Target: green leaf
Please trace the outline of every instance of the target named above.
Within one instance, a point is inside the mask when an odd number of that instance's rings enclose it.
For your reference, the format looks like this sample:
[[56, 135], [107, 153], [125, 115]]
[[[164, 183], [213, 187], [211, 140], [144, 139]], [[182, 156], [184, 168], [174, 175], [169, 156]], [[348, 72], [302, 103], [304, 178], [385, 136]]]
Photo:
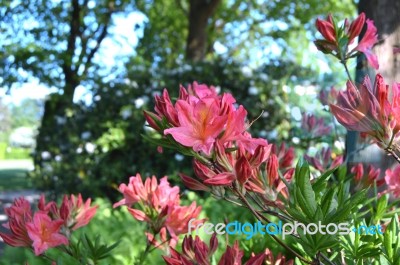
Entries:
[[386, 255], [389, 261], [393, 261], [394, 252], [393, 249], [393, 244], [398, 240], [397, 237], [397, 218], [398, 220], [397, 213], [392, 219], [385, 232], [383, 236], [383, 242]]
[[327, 214], [329, 213], [336, 208], [337, 208], [337, 202], [334, 200], [333, 199], [336, 193], [336, 189], [332, 188], [333, 189], [329, 189], [323, 196], [321, 200], [321, 206], [324, 217], [325, 216], [329, 215]]
[[302, 158], [298, 163], [296, 167], [295, 177], [296, 193], [296, 198], [300, 206], [305, 212], [306, 215], [312, 220], [313, 217], [317, 209], [317, 204], [315, 198], [315, 194], [310, 182], [310, 172], [308, 162], [307, 164]]
[[386, 211], [388, 203], [389, 196], [386, 194], [382, 196], [378, 199], [378, 200], [376, 208], [376, 212], [374, 218], [375, 222], [383, 218], [383, 216]]
[[322, 192], [325, 187], [326, 187], [327, 183], [327, 181], [332, 174], [337, 168], [335, 168], [327, 171], [316, 179], [313, 183], [312, 186], [313, 189], [316, 193], [321, 192]]

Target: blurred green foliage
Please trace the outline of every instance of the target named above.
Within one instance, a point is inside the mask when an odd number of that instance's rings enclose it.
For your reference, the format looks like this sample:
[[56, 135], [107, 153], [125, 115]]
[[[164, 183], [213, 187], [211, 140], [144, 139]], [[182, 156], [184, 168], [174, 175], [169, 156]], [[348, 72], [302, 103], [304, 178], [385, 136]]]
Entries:
[[[193, 65], [186, 64], [174, 69], [152, 72], [151, 67], [147, 68], [142, 66], [132, 67], [125, 83], [112, 82], [97, 86], [93, 95], [93, 101], [89, 106], [82, 102], [68, 109], [65, 117], [57, 117], [57, 127], [46, 127], [48, 143], [57, 143], [39, 147], [35, 155], [36, 169], [31, 175], [39, 188], [53, 190], [56, 194], [81, 192], [88, 196], [106, 196], [113, 199], [116, 187], [130, 176], [140, 172], [144, 174], [162, 176], [166, 174], [174, 176], [179, 172], [191, 173], [191, 161], [168, 150], [161, 154], [157, 152], [156, 147], [144, 141], [140, 135], [153, 132], [146, 128], [143, 113], [143, 109], [152, 110], [154, 105], [153, 96], [162, 92], [162, 88], [167, 87], [172, 98], [177, 97], [180, 84], [187, 86], [194, 80], [211, 85], [217, 85], [221, 92], [232, 92], [238, 103], [242, 104], [249, 110], [249, 121], [258, 120], [250, 127], [255, 136], [267, 137], [268, 141], [282, 141], [291, 137], [286, 133], [290, 128], [290, 116], [287, 110], [287, 97], [280, 89], [282, 85], [281, 81], [290, 82], [289, 74], [303, 75], [304, 79], [313, 73], [294, 64], [281, 62], [274, 67], [266, 66], [256, 70], [248, 70], [245, 65], [221, 60], [210, 63], [206, 62]], [[64, 131], [57, 128], [69, 128]], [[67, 139], [61, 137], [66, 133]], [[269, 135], [274, 131], [276, 135]]]
[[[143, 174], [162, 176], [166, 174], [176, 176], [178, 171], [191, 172], [191, 161], [166, 150], [161, 154], [157, 153], [156, 148], [143, 141], [139, 135], [152, 132], [146, 130], [142, 110], [154, 108], [153, 97], [167, 87], [172, 97], [177, 97], [180, 84], [187, 85], [195, 81], [217, 86], [223, 92], [232, 92], [239, 104], [243, 104], [248, 110], [249, 121], [257, 120], [250, 128], [256, 137], [265, 137], [271, 142], [292, 140], [291, 95], [281, 89], [285, 86], [293, 86], [319, 82], [319, 87], [324, 86], [317, 60], [310, 56], [310, 41], [314, 38], [315, 30], [313, 25], [316, 17], [334, 11], [339, 19], [356, 11], [351, 0], [338, 2], [333, 0], [322, 2], [313, 0], [291, 1], [221, 1], [214, 15], [209, 19], [207, 27], [207, 51], [204, 60], [196, 63], [185, 60], [186, 41], [189, 30], [188, 25], [190, 1], [158, 1], [144, 0], [132, 2], [128, 1], [61, 1], [59, 5], [49, 0], [18, 3], [14, 0], [0, 8], [0, 13], [4, 15], [4, 21], [0, 24], [5, 41], [0, 54], [6, 60], [0, 60], [0, 83], [7, 88], [35, 80], [60, 91], [50, 95], [45, 104], [43, 118], [34, 155], [35, 169], [30, 175], [38, 188], [52, 191], [55, 195], [80, 192], [87, 196], [105, 196], [114, 200], [116, 186], [138, 171]], [[139, 12], [147, 18], [142, 22], [132, 26], [140, 39], [133, 55], [116, 57], [117, 65], [107, 64], [101, 56], [107, 54], [100, 44], [106, 38], [117, 42], [114, 17], [122, 17], [133, 12]], [[72, 103], [74, 91], [79, 86], [85, 88], [91, 97], [91, 102]], [[36, 21], [29, 26], [21, 21], [27, 22]]]

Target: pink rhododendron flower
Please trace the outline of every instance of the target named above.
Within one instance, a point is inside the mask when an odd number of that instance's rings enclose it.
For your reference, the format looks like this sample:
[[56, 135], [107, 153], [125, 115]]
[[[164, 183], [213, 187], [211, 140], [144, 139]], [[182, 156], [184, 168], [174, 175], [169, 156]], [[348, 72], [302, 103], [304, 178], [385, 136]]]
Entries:
[[[186, 206], [174, 205], [168, 208], [168, 212], [167, 217], [165, 221], [165, 225], [172, 237], [182, 234], [188, 233], [188, 224], [191, 219], [198, 217], [201, 211], [201, 207], [196, 207], [196, 202], [192, 202], [191, 206]], [[198, 222], [194, 221], [193, 223], [195, 226]]]
[[216, 139], [223, 130], [227, 119], [226, 115], [219, 115], [220, 111], [218, 101], [214, 98], [202, 98], [197, 101], [187, 102], [179, 99], [176, 105], [180, 126], [164, 130], [164, 134], [171, 134], [174, 139], [179, 143], [185, 146], [192, 147], [195, 152], [203, 151], [206, 155], [210, 155], [214, 143]]
[[271, 250], [267, 249], [265, 250], [266, 258], [266, 264], [269, 265], [292, 265], [294, 264], [294, 260], [287, 260], [280, 252], [275, 258]]
[[367, 27], [362, 39], [360, 40], [358, 44], [353, 50], [358, 51], [364, 53], [368, 61], [371, 65], [373, 67], [378, 70], [379, 66], [378, 60], [376, 56], [372, 51], [372, 47], [378, 42], [377, 30], [372, 20], [367, 19], [366, 21]]
[[124, 184], [124, 183], [119, 186], [119, 191], [124, 195], [124, 199], [114, 204], [114, 208], [123, 205], [130, 206], [138, 202], [140, 202], [153, 208], [160, 212], [172, 201], [173, 203], [177, 200], [179, 200], [179, 187], [171, 187], [166, 177], [162, 178], [159, 185], [155, 176], [146, 179], [144, 184], [139, 173], [134, 177], [130, 177], [128, 185]]
[[[124, 195], [124, 199], [114, 204], [114, 208], [122, 205], [126, 205], [130, 214], [137, 220], [149, 223], [150, 230], [145, 233], [151, 245], [163, 247], [156, 238], [157, 234], [163, 242], [168, 241], [168, 245], [172, 247], [176, 244], [179, 235], [187, 232], [189, 220], [197, 218], [201, 211], [201, 207], [197, 207], [195, 201], [189, 206], [180, 206], [179, 187], [171, 187], [166, 177], [162, 178], [158, 184], [155, 176], [148, 178], [143, 182], [139, 173], [135, 177], [131, 177], [128, 185], [122, 183], [119, 188], [120, 192]], [[194, 224], [204, 221], [203, 219], [194, 221]], [[139, 207], [133, 208], [138, 205]]]
[[319, 19], [316, 20], [316, 27], [317, 29], [325, 39], [327, 42], [333, 44], [331, 45], [335, 45], [337, 40], [336, 39], [336, 34], [334, 26], [333, 18], [331, 14], [329, 14], [327, 20], [323, 20]]
[[328, 134], [332, 131], [330, 126], [326, 126], [323, 118], [316, 118], [313, 114], [309, 114], [303, 113], [301, 124], [301, 128], [309, 134], [309, 137], [313, 138], [316, 137], [320, 137]]
[[27, 231], [30, 238], [32, 238], [35, 255], [39, 255], [46, 251], [49, 248], [55, 247], [61, 245], [68, 245], [69, 243], [68, 239], [63, 235], [59, 233], [61, 227], [64, 223], [63, 219], [53, 220], [46, 214], [42, 212], [38, 212], [34, 214], [32, 222], [26, 224]]
[[8, 218], [8, 223], [4, 224], [3, 226], [8, 229], [10, 233], [6, 233], [0, 232], [0, 236], [4, 241], [8, 245], [16, 247], [31, 247], [32, 241], [28, 234], [26, 227], [26, 224], [32, 221], [32, 213], [30, 204], [25, 198], [19, 198], [14, 200], [13, 205], [5, 209], [5, 213]]
[[292, 168], [293, 166], [295, 156], [295, 152], [293, 147], [289, 147], [287, 148], [285, 143], [283, 143], [278, 147], [279, 146], [273, 144], [272, 147], [272, 153], [276, 154], [277, 157], [279, 162], [279, 168], [282, 170]]
[[[281, 170], [279, 167], [279, 163], [278, 158], [275, 154], [271, 154], [266, 164], [265, 173], [267, 177], [267, 182], [269, 188], [267, 194], [266, 192], [266, 197], [273, 201], [278, 200], [277, 203], [282, 203], [278, 199], [278, 195], [281, 194], [284, 198], [288, 198], [289, 194], [286, 185], [279, 176]], [[283, 175], [283, 177], [286, 181], [290, 182], [294, 173], [294, 168], [290, 169], [287, 169]]]
[[[216, 250], [218, 246], [218, 241], [216, 235], [217, 234], [213, 234], [208, 245], [201, 240], [197, 235], [194, 240], [192, 236], [186, 236], [183, 241], [182, 246], [182, 253], [179, 253], [176, 249], [171, 249], [171, 253], [170, 256], [162, 256], [167, 265], [187, 265], [191, 264], [212, 265], [212, 256]], [[225, 252], [220, 259], [217, 265], [242, 265], [243, 251], [239, 249], [238, 241], [236, 241], [233, 247], [228, 246]], [[244, 265], [263, 265], [265, 258], [266, 254], [262, 253], [257, 255], [253, 255]]]
[[380, 173], [381, 172], [379, 168], [375, 168], [371, 165], [370, 164], [365, 172], [364, 170], [364, 166], [362, 163], [358, 163], [351, 168], [350, 172], [354, 174], [354, 179], [358, 185], [356, 186], [360, 187], [365, 188], [374, 184], [375, 182], [378, 187], [382, 185], [385, 181], [383, 179], [379, 179]]
[[226, 152], [226, 149], [222, 143], [218, 141], [216, 144], [216, 160], [218, 165], [216, 169], [211, 165], [206, 165], [194, 159], [194, 171], [199, 180], [191, 179], [185, 175], [181, 175], [184, 182], [189, 187], [200, 190], [207, 190], [207, 186], [226, 186], [231, 184], [236, 181], [240, 185], [249, 190], [262, 193], [265, 192], [263, 183], [259, 178], [259, 173], [261, 164], [265, 163], [269, 156], [271, 151], [271, 145], [264, 146], [260, 145], [254, 150], [254, 154], [252, 154], [243, 147], [231, 152]]
[[397, 139], [392, 139], [397, 138], [400, 128], [400, 116], [399, 112], [400, 100], [400, 90], [399, 85], [393, 85], [391, 90], [384, 82], [382, 75], [376, 75], [374, 86], [372, 85], [368, 75], [358, 89], [351, 82], [347, 82], [347, 91], [340, 91], [336, 104], [330, 104], [331, 110], [338, 121], [349, 130], [363, 132], [372, 136], [382, 147], [387, 148], [392, 143], [397, 149]]
[[64, 220], [65, 226], [74, 230], [87, 225], [96, 213], [98, 206], [90, 207], [91, 201], [90, 197], [84, 203], [81, 194], [78, 194], [78, 196], [70, 195], [69, 199], [67, 195], [64, 196], [63, 201], [60, 208], [60, 217]]
[[[342, 61], [352, 57], [358, 52], [364, 53], [372, 67], [378, 69], [379, 67], [376, 55], [372, 54], [372, 47], [378, 42], [377, 31], [372, 20], [366, 19], [365, 14], [361, 13], [350, 25], [347, 20], [342, 27], [336, 25], [331, 15], [328, 15], [327, 20], [316, 19], [316, 27], [323, 37], [323, 39], [316, 40], [315, 44], [319, 50], [325, 53], [333, 55]], [[342, 54], [344, 48], [348, 49], [348, 48], [360, 34], [365, 23], [366, 23], [367, 27], [362, 38], [356, 47], [349, 51], [344, 49], [345, 54]]]
[[218, 241], [216, 235], [217, 234], [213, 234], [211, 238], [208, 247], [197, 235], [194, 240], [192, 236], [185, 236], [185, 237], [182, 243], [182, 253], [180, 253], [174, 249], [169, 250], [171, 251], [170, 256], [163, 256], [164, 261], [169, 265], [177, 265], [196, 264], [209, 265], [211, 264], [210, 259], [216, 250], [218, 246]]
[[194, 82], [187, 90], [183, 87], [180, 88], [179, 98], [175, 104], [172, 103], [166, 90], [163, 92], [162, 96], [156, 96], [156, 102], [155, 113], [145, 112], [145, 116], [149, 125], [156, 130], [166, 136], [170, 134], [174, 141], [186, 147], [191, 148], [196, 152], [200, 152], [207, 156], [211, 156], [214, 147], [217, 140], [226, 146], [235, 143], [235, 148], [244, 148], [252, 154], [259, 145], [267, 146], [268, 144], [265, 140], [252, 138], [246, 131], [248, 128], [246, 121], [247, 112], [242, 105], [237, 107], [234, 104], [236, 101], [231, 94], [226, 93], [221, 96], [216, 93], [215, 88]]
[[400, 197], [400, 165], [397, 165], [393, 170], [389, 169], [388, 168], [385, 172], [385, 180], [386, 184], [388, 187], [388, 191], [392, 193], [396, 198]]
[[357, 164], [351, 168], [351, 173], [355, 174], [354, 175], [354, 179], [357, 181], [360, 181], [364, 175], [364, 171], [363, 164], [361, 163], [359, 163]]
[[343, 156], [340, 155], [335, 157], [336, 158], [332, 159], [332, 152], [330, 148], [329, 147], [327, 148], [323, 148], [316, 153], [315, 156], [312, 157], [308, 155], [303, 156], [310, 164], [311, 165], [318, 170], [318, 171], [323, 172], [327, 170], [332, 169], [342, 164], [343, 162]]
[[65, 228], [75, 230], [79, 228], [87, 225], [94, 216], [96, 212], [98, 206], [90, 206], [91, 202], [90, 198], [84, 202], [80, 193], [78, 196], [72, 195], [68, 196], [64, 195], [62, 203], [59, 209], [57, 205], [53, 200], [46, 204], [44, 195], [41, 195], [38, 206], [39, 210], [48, 214], [54, 219], [60, 219], [64, 220]]
[[[233, 247], [227, 246], [227, 248], [225, 252], [222, 256], [218, 264], [219, 265], [242, 265], [243, 251], [239, 249], [239, 244], [236, 240]], [[265, 262], [265, 256], [264, 252], [259, 254], [254, 256], [249, 259], [244, 265], [261, 265]]]
[[319, 98], [320, 102], [324, 105], [329, 105], [329, 103], [335, 101], [337, 97], [339, 92], [335, 87], [331, 87], [329, 91], [327, 91], [323, 89], [319, 92]]

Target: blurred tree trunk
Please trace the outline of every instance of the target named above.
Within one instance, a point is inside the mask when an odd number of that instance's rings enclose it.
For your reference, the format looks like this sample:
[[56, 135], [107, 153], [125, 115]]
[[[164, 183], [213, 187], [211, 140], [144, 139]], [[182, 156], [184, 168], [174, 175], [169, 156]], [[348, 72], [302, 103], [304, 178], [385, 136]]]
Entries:
[[217, 8], [221, 1], [222, 0], [212, 0], [208, 1], [202, 0], [190, 0], [190, 5], [188, 17], [189, 23], [189, 31], [187, 40], [186, 51], [186, 59], [193, 61], [200, 61], [204, 59], [208, 45], [208, 39], [207, 28], [209, 20], [215, 12], [216, 8]]
[[[76, 89], [86, 77], [87, 71], [93, 65], [92, 61], [102, 42], [108, 33], [109, 24], [111, 23], [111, 16], [115, 10], [114, 1], [109, 1], [107, 5], [107, 10], [101, 22], [93, 32], [92, 35], [85, 35], [85, 30], [89, 27], [83, 21], [88, 11], [87, 5], [89, 1], [71, 0], [69, 14], [69, 34], [67, 37], [67, 47], [63, 55], [61, 63], [62, 73], [64, 76], [63, 94], [52, 94], [46, 101], [44, 107], [44, 111], [37, 139], [36, 153], [34, 157], [35, 164], [40, 164], [42, 160], [41, 153], [46, 150], [49, 142], [55, 140], [59, 142], [56, 146], [64, 146], [68, 149], [68, 128], [63, 128], [63, 122], [66, 118], [66, 111], [73, 106], [73, 102], [74, 94]], [[52, 130], [58, 127], [62, 136], [57, 139], [52, 139]], [[93, 47], [89, 48], [89, 41], [96, 43]]]
[[[374, 48], [374, 52], [377, 54], [379, 62], [379, 68], [378, 72], [383, 76], [387, 84], [391, 85], [395, 81], [400, 82], [400, 55], [393, 55], [393, 47], [399, 47], [400, 43], [400, 21], [399, 17], [400, 9], [400, 1], [386, 0], [360, 0], [358, 6], [359, 13], [364, 12], [368, 18], [373, 20], [378, 31], [379, 37], [379, 42]], [[394, 159], [387, 159], [387, 154], [376, 145], [370, 146], [364, 149], [360, 150], [362, 143], [358, 133], [354, 132], [349, 132], [346, 141], [346, 151], [351, 163], [363, 162], [372, 164], [377, 167], [381, 168], [382, 173], [396, 162]], [[360, 56], [357, 61], [356, 76], [356, 83], [360, 83], [364, 78], [368, 74], [373, 82], [376, 72], [369, 67], [365, 56]]]

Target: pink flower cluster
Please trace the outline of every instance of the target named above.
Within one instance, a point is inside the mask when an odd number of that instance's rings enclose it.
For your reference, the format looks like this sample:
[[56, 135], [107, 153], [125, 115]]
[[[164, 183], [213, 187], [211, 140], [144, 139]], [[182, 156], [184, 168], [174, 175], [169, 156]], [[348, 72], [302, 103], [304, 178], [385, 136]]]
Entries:
[[394, 146], [397, 150], [399, 148], [400, 116], [400, 84], [395, 84], [391, 87], [385, 84], [382, 76], [377, 73], [374, 86], [367, 75], [358, 89], [351, 81], [347, 81], [347, 90], [339, 93], [336, 104], [330, 104], [331, 111], [338, 121], [349, 130], [362, 132], [367, 134], [374, 138], [381, 147], [386, 148], [390, 148]]
[[[193, 236], [186, 236], [183, 241], [182, 246], [182, 253], [180, 253], [174, 249], [171, 249], [171, 256], [162, 256], [167, 265], [184, 265], [191, 264], [208, 265], [212, 264], [212, 257], [218, 246], [218, 242], [216, 234], [212, 234], [209, 245], [205, 244], [197, 235], [193, 240]], [[264, 253], [254, 255], [243, 265], [260, 265], [265, 264], [278, 265], [290, 265], [294, 264], [292, 259], [287, 261], [280, 253], [276, 259], [275, 259], [268, 248]], [[227, 246], [226, 250], [221, 257], [217, 265], [242, 265], [243, 251], [239, 247], [239, 243], [236, 241], [233, 246]]]
[[[184, 146], [192, 148], [196, 152], [200, 152], [204, 155], [210, 157], [218, 141], [221, 146], [231, 146], [234, 141], [236, 143], [235, 147], [244, 149], [253, 154], [258, 146], [263, 146], [267, 147], [268, 143], [263, 139], [254, 139], [246, 132], [249, 126], [246, 122], [247, 112], [243, 106], [235, 107], [235, 100], [231, 94], [227, 93], [220, 96], [216, 93], [215, 88], [194, 82], [187, 90], [183, 87], [180, 88], [179, 98], [175, 104], [172, 103], [167, 90], [164, 90], [162, 96], [156, 96], [156, 105], [155, 109], [156, 113], [145, 112], [146, 119], [150, 126], [164, 135], [171, 135], [175, 141]], [[165, 125], [163, 119], [167, 122]]]
[[351, 168], [350, 172], [354, 174], [354, 179], [355, 181], [360, 187], [365, 188], [374, 184], [375, 182], [378, 187], [384, 184], [385, 180], [383, 179], [379, 179], [381, 171], [371, 165], [370, 164], [365, 172], [363, 163], [358, 163]]
[[284, 179], [289, 182], [290, 182], [294, 174], [294, 169], [293, 164], [295, 155], [293, 146], [288, 148], [283, 142], [279, 147], [273, 143], [272, 147], [271, 154], [266, 163], [266, 167], [265, 172], [266, 174], [268, 187], [270, 188], [268, 195], [272, 201], [273, 200], [277, 199], [278, 194], [282, 194], [286, 198], [290, 197], [286, 186], [279, 176], [279, 174], [282, 174]]
[[[317, 19], [316, 23], [316, 27], [323, 37], [322, 39], [314, 41], [318, 49], [324, 53], [331, 54], [338, 58], [339, 60], [344, 61], [352, 57], [356, 56], [358, 52], [364, 53], [368, 61], [375, 69], [379, 68], [377, 57], [372, 52], [372, 47], [378, 42], [377, 30], [372, 20], [366, 18], [365, 14], [361, 13], [351, 24], [346, 20], [343, 26], [339, 27], [333, 19], [332, 15], [328, 15], [327, 20], [323, 20]], [[348, 48], [361, 33], [365, 23], [367, 26], [366, 30], [362, 38], [354, 48], [348, 51]], [[345, 53], [343, 55], [343, 47]]]
[[304, 157], [314, 168], [321, 172], [323, 172], [327, 170], [332, 169], [342, 164], [343, 162], [343, 156], [341, 155], [337, 156], [333, 158], [331, 149], [329, 147], [327, 148], [323, 148], [318, 151], [313, 157], [306, 155]]
[[[244, 107], [235, 105], [236, 101], [231, 94], [225, 93], [221, 96], [217, 94], [214, 87], [194, 83], [187, 90], [181, 86], [179, 97], [174, 105], [171, 101], [166, 89], [161, 96], [156, 96], [156, 102], [155, 113], [145, 112], [146, 119], [150, 126], [156, 130], [173, 144], [178, 144], [182, 147], [177, 149], [182, 152], [181, 148], [186, 148], [185, 154], [189, 153], [195, 157], [193, 165], [197, 179], [181, 174], [181, 177], [186, 186], [194, 190], [209, 190], [216, 195], [223, 193], [223, 187], [230, 186], [262, 194], [271, 193], [271, 187], [279, 192], [285, 188], [278, 175], [278, 169], [288, 170], [278, 164], [292, 163], [294, 156], [293, 150], [289, 149], [285, 156], [284, 146], [271, 156], [272, 145], [262, 138], [253, 138], [248, 131], [249, 125], [246, 120], [247, 112]], [[264, 174], [262, 169], [269, 164], [268, 169]], [[288, 172], [288, 180], [293, 172]]]
[[397, 165], [393, 170], [391, 169], [387, 169], [385, 172], [385, 181], [388, 187], [388, 191], [392, 193], [396, 198], [399, 198], [400, 196], [400, 165]]
[[[162, 178], [158, 184], [155, 176], [148, 178], [143, 182], [139, 173], [135, 176], [130, 178], [128, 185], [122, 183], [119, 187], [119, 191], [123, 194], [124, 198], [120, 201], [114, 204], [114, 208], [123, 205], [128, 206], [128, 210], [133, 217], [139, 221], [143, 221], [148, 223], [150, 227], [150, 231], [146, 233], [149, 242], [156, 246], [160, 246], [160, 242], [157, 241], [156, 236], [159, 235], [162, 243], [168, 241], [170, 246], [175, 246], [179, 235], [187, 233], [188, 229], [187, 225], [189, 220], [193, 218], [197, 218], [201, 210], [201, 206], [197, 207], [195, 201], [189, 206], [180, 206], [179, 187], [171, 187], [166, 177]], [[202, 222], [202, 219], [195, 222]]]
[[304, 131], [308, 133], [311, 138], [320, 137], [328, 134], [332, 131], [330, 126], [326, 126], [323, 118], [317, 118], [312, 114], [308, 114], [304, 113], [302, 117], [301, 126], [301, 127]]
[[337, 97], [339, 92], [336, 88], [332, 86], [328, 91], [328, 89], [324, 89], [320, 90], [318, 97], [322, 105], [327, 106], [325, 105], [329, 105], [329, 103], [335, 101]]
[[16, 199], [11, 207], [5, 208], [5, 212], [8, 218], [8, 222], [3, 226], [9, 229], [10, 233], [0, 233], [0, 235], [6, 244], [16, 247], [26, 247], [33, 248], [36, 255], [40, 255], [50, 248], [56, 247], [60, 245], [68, 245], [70, 232], [88, 224], [95, 214], [98, 206], [90, 207], [91, 199], [88, 199], [84, 204], [80, 193], [77, 198], [73, 194], [69, 197], [65, 195], [62, 203], [60, 207], [53, 201], [46, 204], [43, 194], [40, 199], [37, 212], [33, 212], [29, 202], [23, 198]]
[[258, 146], [255, 150], [253, 154], [242, 148], [240, 148], [233, 152], [227, 152], [225, 147], [219, 142], [216, 143], [216, 162], [215, 166], [206, 165], [195, 159], [194, 162], [194, 172], [201, 182], [194, 179], [189, 180], [188, 176], [182, 175], [182, 178], [186, 186], [192, 189], [208, 190], [206, 185], [217, 186], [222, 186], [229, 185], [236, 181], [247, 189], [262, 193], [264, 192], [263, 185], [258, 175], [260, 169], [260, 165], [268, 159], [271, 150], [271, 146]]

